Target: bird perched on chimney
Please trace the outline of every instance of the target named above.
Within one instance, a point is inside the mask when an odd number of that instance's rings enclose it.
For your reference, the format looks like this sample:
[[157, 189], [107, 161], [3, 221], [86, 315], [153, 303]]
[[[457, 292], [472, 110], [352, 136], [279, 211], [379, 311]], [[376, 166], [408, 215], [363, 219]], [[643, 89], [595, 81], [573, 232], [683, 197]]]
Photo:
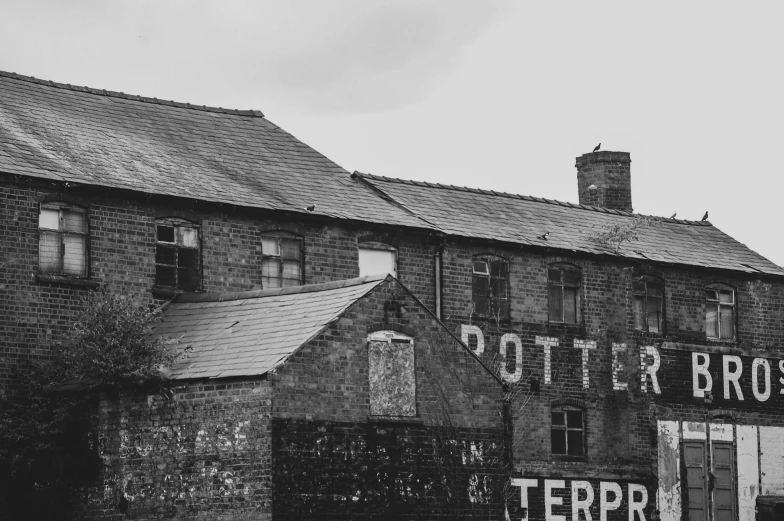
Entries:
[[314, 211], [316, 206], [315, 204], [311, 204], [305, 208], [307, 212], [312, 212]]
[[544, 234], [540, 236], [537, 237], [541, 239], [542, 240], [547, 240], [550, 233], [549, 234], [549, 231]]
[[596, 152], [600, 150], [601, 144], [600, 142], [593, 150], [593, 152]]
[[670, 215], [670, 219], [675, 219], [677, 214], [677, 210], [671, 217]]
[[707, 210], [701, 220], [702, 221], [707, 221], [708, 217], [708, 212]]

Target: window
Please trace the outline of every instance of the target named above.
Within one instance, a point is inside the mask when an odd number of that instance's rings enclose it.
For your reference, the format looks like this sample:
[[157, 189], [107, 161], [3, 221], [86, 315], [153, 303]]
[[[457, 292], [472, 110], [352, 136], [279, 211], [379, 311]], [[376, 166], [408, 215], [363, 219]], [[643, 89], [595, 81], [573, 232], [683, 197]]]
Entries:
[[180, 219], [169, 218], [156, 221], [156, 285], [175, 288], [184, 291], [198, 291], [201, 286], [201, 272], [199, 226]]
[[368, 336], [370, 414], [381, 416], [400, 416], [407, 417], [416, 416], [416, 388], [414, 346], [412, 338], [392, 331], [378, 331]]
[[46, 203], [41, 205], [39, 217], [39, 272], [49, 274], [78, 277], [88, 277], [88, 260], [87, 249], [88, 227], [87, 213], [84, 209], [64, 203]]
[[706, 316], [705, 320], [706, 336], [711, 339], [720, 339], [722, 340], [734, 338], [734, 311], [735, 305], [734, 290], [726, 287], [717, 286], [705, 290], [706, 300]]
[[276, 288], [302, 285], [302, 240], [297, 237], [273, 236], [262, 236], [262, 284], [264, 289]]
[[509, 309], [508, 304], [508, 262], [498, 258], [476, 258], [473, 262], [473, 279], [472, 284], [473, 310], [476, 314], [501, 318], [507, 318]]
[[556, 455], [583, 456], [585, 452], [584, 421], [584, 413], [582, 409], [570, 406], [560, 406], [552, 409], [551, 414], [552, 418], [551, 431], [552, 453]]
[[580, 282], [580, 271], [574, 268], [558, 267], [552, 267], [548, 269], [548, 294], [549, 322], [577, 323], [578, 319], [577, 314], [577, 298]]
[[358, 250], [359, 258], [359, 270], [360, 276], [380, 274], [390, 274], [396, 277], [396, 249], [382, 243], [365, 243], [360, 245]]
[[653, 333], [662, 333], [662, 325], [663, 283], [659, 280], [648, 276], [634, 278], [633, 283], [633, 299], [634, 325], [635, 329]]

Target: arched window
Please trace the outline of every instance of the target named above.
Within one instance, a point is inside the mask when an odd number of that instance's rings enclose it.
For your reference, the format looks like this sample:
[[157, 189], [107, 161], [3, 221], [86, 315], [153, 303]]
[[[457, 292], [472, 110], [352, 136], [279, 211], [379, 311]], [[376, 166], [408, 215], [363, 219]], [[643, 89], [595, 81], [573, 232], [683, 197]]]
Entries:
[[553, 455], [584, 456], [585, 452], [585, 418], [584, 409], [573, 405], [562, 405], [558, 406], [553, 406], [551, 410], [551, 449]]
[[578, 299], [581, 277], [580, 268], [566, 264], [557, 264], [548, 267], [548, 314], [550, 322], [574, 324], [578, 322]]
[[303, 284], [303, 242], [302, 238], [287, 232], [264, 232], [261, 237], [262, 245], [262, 285], [264, 289], [277, 288], [291, 286], [298, 286]]
[[735, 291], [730, 287], [725, 285], [716, 284], [708, 286], [705, 290], [705, 307], [706, 311], [705, 324], [706, 337], [710, 339], [729, 340], [734, 339], [735, 335]]
[[200, 226], [184, 219], [171, 217], [156, 219], [156, 285], [186, 291], [199, 291], [201, 286]]
[[66, 202], [47, 202], [41, 203], [39, 217], [39, 269], [40, 273], [76, 277], [88, 277], [88, 217], [85, 209]]
[[500, 257], [484, 255], [474, 256], [472, 274], [472, 290], [473, 312], [479, 315], [497, 318], [507, 318], [509, 313], [509, 274], [508, 261]]
[[648, 275], [635, 277], [632, 282], [634, 325], [635, 329], [653, 333], [661, 333], [663, 324], [663, 281], [654, 277]]

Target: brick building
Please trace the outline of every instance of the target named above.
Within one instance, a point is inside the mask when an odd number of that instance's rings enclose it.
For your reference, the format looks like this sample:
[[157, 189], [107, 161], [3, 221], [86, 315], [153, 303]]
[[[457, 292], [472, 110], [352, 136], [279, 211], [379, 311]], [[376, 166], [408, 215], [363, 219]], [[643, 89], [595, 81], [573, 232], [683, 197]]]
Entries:
[[[329, 284], [371, 288], [346, 309], [375, 302], [359, 320], [335, 311], [333, 327], [347, 326], [315, 346], [308, 337], [280, 357], [283, 365], [221, 376], [218, 359], [206, 359], [204, 374], [174, 373], [175, 401], [165, 404], [144, 396], [102, 402], [99, 421], [108, 460], [102, 492], [93, 494], [91, 516], [108, 516], [112, 501], [127, 497], [127, 518], [163, 511], [174, 517], [248, 514], [239, 500], [226, 499], [227, 483], [199, 481], [202, 495], [190, 502], [148, 502], [150, 487], [176, 491], [167, 468], [140, 470], [146, 445], [122, 446], [120, 422], [132, 417], [136, 439], [151, 437], [161, 418], [183, 418], [183, 429], [197, 430], [185, 451], [194, 459], [200, 414], [230, 418], [236, 433], [214, 432], [228, 446], [241, 438], [246, 413], [258, 424], [253, 447], [270, 447], [271, 475], [248, 463], [247, 475], [258, 475], [260, 503], [271, 504], [273, 517], [298, 517], [300, 504], [327, 518], [360, 496], [339, 488], [323, 490], [290, 453], [287, 435], [300, 433], [312, 443], [297, 455], [311, 454], [317, 439], [362, 441], [411, 448], [398, 454], [421, 454], [425, 430], [448, 422], [413, 422], [398, 411], [380, 424], [349, 395], [354, 392], [328, 380], [343, 368], [330, 350], [351, 344], [363, 368], [351, 373], [372, 407], [372, 351], [377, 330], [414, 340], [417, 394], [436, 364], [412, 329], [381, 327], [368, 317], [396, 310], [427, 334], [456, 335], [448, 362], [476, 373], [465, 392], [482, 394], [483, 413], [462, 418], [456, 425], [492, 444], [503, 438], [503, 403], [509, 403], [511, 480], [505, 508], [512, 519], [550, 519], [753, 519], [757, 495], [784, 495], [781, 398], [784, 271], [709, 224], [633, 214], [629, 153], [597, 152], [577, 158], [579, 204], [346, 172], [255, 112], [214, 109], [64, 85], [2, 73], [0, 77], [0, 164], [4, 255], [0, 289], [5, 309], [0, 327], [0, 386], [11, 393], [16, 375], [30, 357], [51, 355], [49, 348], [74, 315], [81, 295], [99, 284], [161, 302], [183, 292], [168, 312], [217, 301], [268, 301], [282, 295], [313, 296], [337, 290]], [[323, 473], [334, 468], [349, 483], [368, 465], [334, 461], [340, 450], [329, 448]], [[416, 504], [418, 491], [403, 486], [384, 503], [378, 498], [367, 505], [399, 504], [406, 495]], [[200, 404], [226, 395], [239, 397], [221, 410], [205, 411]], [[340, 282], [377, 271], [392, 272], [393, 279]], [[457, 386], [436, 403], [464, 406]], [[392, 289], [405, 304], [385, 306], [378, 294]], [[262, 291], [254, 296], [202, 297], [201, 293]], [[113, 477], [133, 472], [148, 472], [141, 485]], [[231, 345], [232, 333], [213, 331], [217, 345]], [[508, 385], [504, 402], [498, 382], [487, 376], [486, 366]], [[379, 511], [357, 509], [350, 512], [373, 518]], [[472, 514], [495, 516], [497, 505], [489, 508]], [[423, 476], [432, 476], [432, 466], [422, 463]], [[305, 480], [291, 480], [291, 472], [304, 472]], [[492, 458], [505, 471], [503, 453]], [[418, 393], [413, 408], [426, 408]], [[296, 404], [275, 406], [294, 395]], [[296, 336], [296, 323], [284, 335]]]

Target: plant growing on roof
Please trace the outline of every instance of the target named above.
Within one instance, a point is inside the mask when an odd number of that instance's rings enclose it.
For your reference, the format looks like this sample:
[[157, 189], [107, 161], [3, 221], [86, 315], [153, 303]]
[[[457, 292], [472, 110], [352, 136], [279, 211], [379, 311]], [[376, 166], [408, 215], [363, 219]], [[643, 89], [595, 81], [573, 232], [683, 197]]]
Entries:
[[639, 234], [644, 230], [661, 224], [661, 220], [657, 217], [645, 216], [638, 216], [631, 219], [618, 223], [606, 225], [594, 230], [589, 234], [589, 238], [604, 248], [609, 250], [617, 255], [624, 244], [639, 240]]

